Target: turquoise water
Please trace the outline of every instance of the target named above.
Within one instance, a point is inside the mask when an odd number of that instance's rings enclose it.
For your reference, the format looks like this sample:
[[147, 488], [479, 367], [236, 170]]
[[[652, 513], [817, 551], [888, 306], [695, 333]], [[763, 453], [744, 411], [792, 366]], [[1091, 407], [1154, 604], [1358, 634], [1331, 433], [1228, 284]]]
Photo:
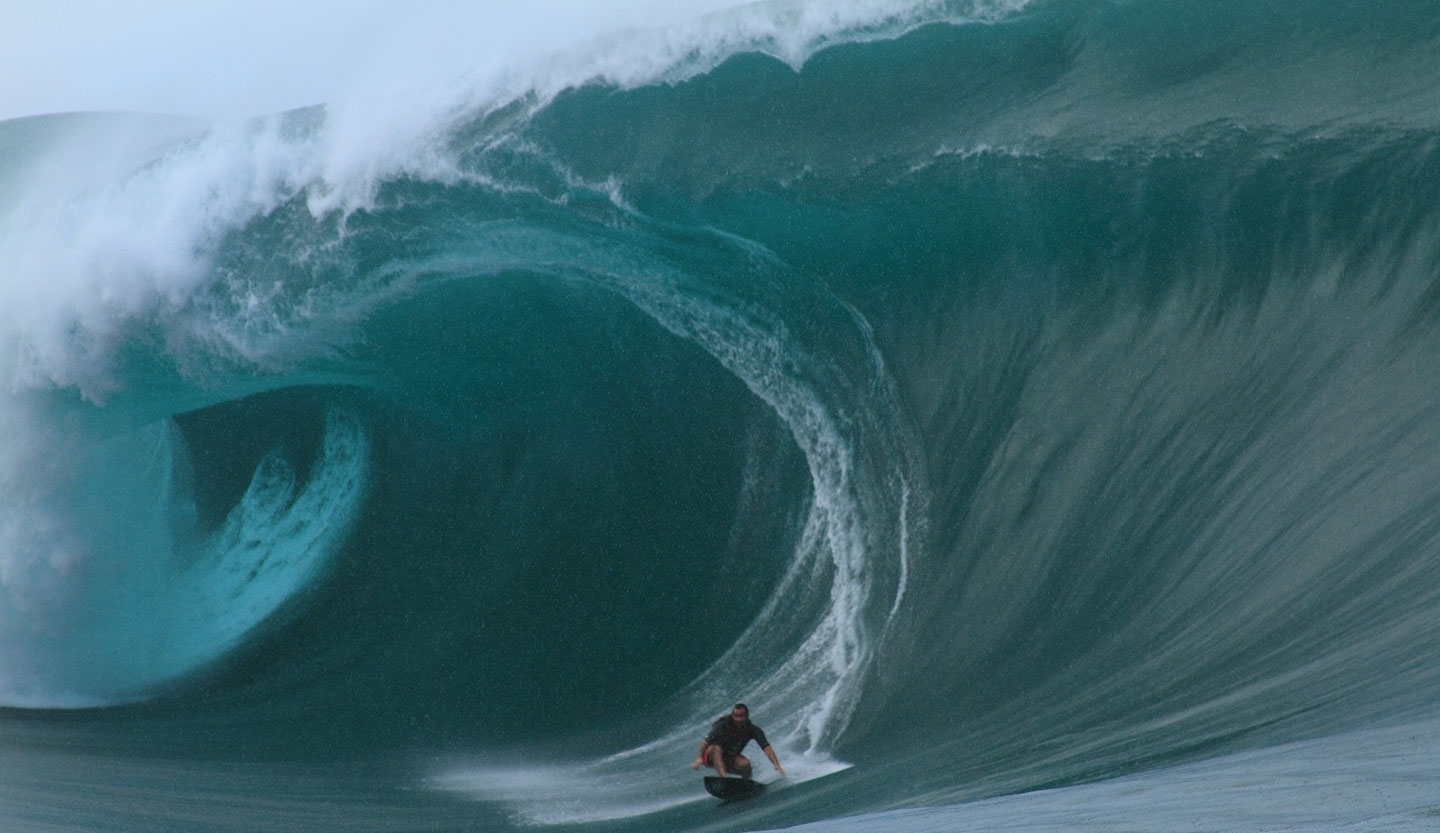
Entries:
[[[12, 830], [696, 830], [1341, 828], [1366, 823], [1421, 830], [1438, 812], [1422, 788], [1437, 751], [1440, 566], [1440, 306], [1440, 16], [1426, 3], [1331, 3], [1036, 2], [857, 11], [795, 45], [719, 13], [678, 34], [637, 33], [631, 73], [537, 72], [532, 86], [414, 103], [379, 100], [369, 115], [325, 106], [220, 126], [143, 115], [77, 114], [0, 122], [0, 686], [0, 819]], [[704, 725], [737, 700], [747, 700], [792, 775], [754, 803], [715, 805], [688, 767]], [[1270, 779], [1295, 797], [1283, 805], [1250, 785]], [[669, 36], [665, 60], [641, 46]]]

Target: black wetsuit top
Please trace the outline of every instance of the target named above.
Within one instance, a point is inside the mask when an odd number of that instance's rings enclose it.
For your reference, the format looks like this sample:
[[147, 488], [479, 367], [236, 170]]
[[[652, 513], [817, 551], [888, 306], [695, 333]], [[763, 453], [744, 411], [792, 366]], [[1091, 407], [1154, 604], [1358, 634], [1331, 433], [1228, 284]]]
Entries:
[[762, 750], [770, 745], [763, 731], [751, 721], [747, 721], [743, 726], [735, 723], [728, 715], [718, 720], [713, 724], [706, 738], [707, 743], [720, 745], [725, 758], [732, 758], [738, 755], [750, 740], [756, 741]]

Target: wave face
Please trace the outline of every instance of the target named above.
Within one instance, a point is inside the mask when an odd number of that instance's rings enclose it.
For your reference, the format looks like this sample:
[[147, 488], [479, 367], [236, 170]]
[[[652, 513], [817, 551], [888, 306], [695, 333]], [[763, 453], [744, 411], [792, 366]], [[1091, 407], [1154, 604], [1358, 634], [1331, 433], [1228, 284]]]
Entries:
[[[302, 110], [220, 127], [146, 116], [69, 115], [0, 122], [0, 704], [0, 753], [29, 773], [0, 795], [15, 830], [94, 816], [120, 830], [180, 830], [213, 813], [238, 828], [494, 829], [585, 822], [626, 830], [861, 825], [1026, 822], [1058, 829], [1153, 810], [1188, 830], [1271, 823], [1274, 811], [1243, 784], [1267, 769], [1314, 787], [1360, 770], [1399, 801], [1366, 811], [1418, 829], [1434, 813], [1394, 761], [1433, 761], [1440, 644], [1440, 299], [1440, 19], [1428, 4], [1058, 3], [742, 7], [663, 32], [631, 33], [458, 93]], [[792, 776], [753, 806], [704, 809], [688, 765], [703, 725], [736, 700], [748, 701]], [[1163, 796], [1214, 786], [1208, 811]]]

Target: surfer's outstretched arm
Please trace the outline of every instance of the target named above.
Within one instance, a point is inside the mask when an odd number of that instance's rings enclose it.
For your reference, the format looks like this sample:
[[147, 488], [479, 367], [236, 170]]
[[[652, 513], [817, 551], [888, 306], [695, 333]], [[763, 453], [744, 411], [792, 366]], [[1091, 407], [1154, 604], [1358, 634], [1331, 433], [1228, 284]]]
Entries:
[[767, 746], [762, 750], [772, 764], [775, 769], [782, 777], [786, 777], [786, 774], [779, 762], [776, 754], [771, 746]]

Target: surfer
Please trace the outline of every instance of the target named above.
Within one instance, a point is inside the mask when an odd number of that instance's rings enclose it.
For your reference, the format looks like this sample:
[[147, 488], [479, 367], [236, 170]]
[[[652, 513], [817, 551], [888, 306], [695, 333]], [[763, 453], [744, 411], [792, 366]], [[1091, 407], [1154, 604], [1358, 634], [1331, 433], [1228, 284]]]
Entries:
[[750, 761], [740, 753], [752, 739], [757, 743], [782, 778], [786, 776], [777, 756], [760, 727], [750, 722], [748, 707], [743, 703], [737, 703], [729, 714], [715, 721], [706, 737], [701, 743], [692, 769], [698, 770], [702, 765], [713, 768], [724, 778], [732, 771], [748, 780], [752, 774], [752, 766]]

